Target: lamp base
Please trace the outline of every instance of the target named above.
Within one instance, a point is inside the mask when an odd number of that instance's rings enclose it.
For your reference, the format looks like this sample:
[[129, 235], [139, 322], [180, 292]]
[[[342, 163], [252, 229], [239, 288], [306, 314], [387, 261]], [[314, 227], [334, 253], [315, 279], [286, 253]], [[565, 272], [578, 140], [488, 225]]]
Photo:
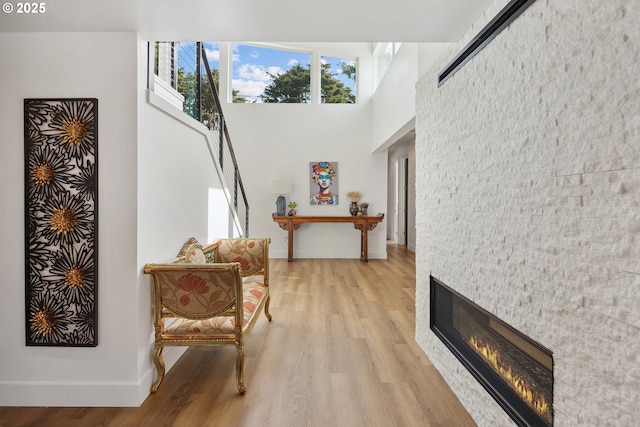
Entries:
[[279, 195], [276, 201], [276, 215], [279, 216], [284, 216], [286, 212], [286, 201], [284, 195]]

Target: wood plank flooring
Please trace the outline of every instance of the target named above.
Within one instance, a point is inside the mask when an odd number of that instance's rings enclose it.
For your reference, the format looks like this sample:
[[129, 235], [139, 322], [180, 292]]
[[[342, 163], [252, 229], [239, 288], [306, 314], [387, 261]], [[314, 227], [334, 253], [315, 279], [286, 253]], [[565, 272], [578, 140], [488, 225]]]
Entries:
[[168, 373], [156, 394], [149, 396], [140, 408], [0, 408], [0, 427], [52, 426], [157, 427], [250, 426], [291, 427], [361, 427], [476, 426], [473, 421], [414, 340], [415, 319], [414, 315], [415, 275], [414, 254], [402, 246], [388, 244], [388, 260], [371, 260], [367, 263], [342, 259], [297, 259], [290, 263], [283, 259], [271, 259], [271, 310], [273, 321], [269, 323], [264, 316], [259, 319], [246, 345], [245, 378], [248, 393], [243, 397], [238, 394], [235, 382], [235, 351], [232, 347], [191, 348]]

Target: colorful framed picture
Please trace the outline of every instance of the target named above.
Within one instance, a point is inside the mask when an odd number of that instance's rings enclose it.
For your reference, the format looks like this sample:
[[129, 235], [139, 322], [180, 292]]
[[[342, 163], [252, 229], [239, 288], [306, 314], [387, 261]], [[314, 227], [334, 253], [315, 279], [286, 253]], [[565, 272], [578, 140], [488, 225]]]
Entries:
[[338, 174], [337, 176], [338, 162], [320, 161], [322, 162], [310, 162], [310, 205], [337, 205], [339, 201], [338, 198]]
[[98, 262], [97, 221], [98, 205], [97, 168], [98, 162], [97, 137], [98, 99], [24, 99], [25, 204], [25, 310], [26, 346], [60, 346], [93, 347], [97, 345], [97, 266]]

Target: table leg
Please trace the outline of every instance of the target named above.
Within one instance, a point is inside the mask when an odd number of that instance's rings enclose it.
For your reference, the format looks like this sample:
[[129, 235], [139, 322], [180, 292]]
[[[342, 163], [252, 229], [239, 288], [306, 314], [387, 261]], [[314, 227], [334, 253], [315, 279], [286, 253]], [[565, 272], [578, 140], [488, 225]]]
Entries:
[[361, 232], [361, 255], [360, 259], [364, 262], [368, 262], [368, 225], [366, 221], [364, 222]]
[[288, 262], [292, 262], [293, 258], [293, 240], [294, 224], [290, 220], [287, 227], [288, 233]]

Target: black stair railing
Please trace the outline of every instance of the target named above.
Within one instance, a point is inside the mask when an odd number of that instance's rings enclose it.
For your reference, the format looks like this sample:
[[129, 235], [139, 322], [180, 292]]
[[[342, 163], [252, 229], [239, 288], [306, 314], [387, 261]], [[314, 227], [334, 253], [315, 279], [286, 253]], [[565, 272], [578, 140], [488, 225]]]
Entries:
[[170, 85], [184, 97], [183, 108], [184, 112], [207, 126], [218, 145], [218, 161], [224, 177], [225, 184], [231, 195], [230, 206], [240, 222], [241, 231], [244, 236], [249, 236], [249, 206], [242, 180], [218, 93], [217, 70], [212, 71], [209, 64], [204, 43], [200, 42], [155, 42], [154, 73], [166, 83]]

